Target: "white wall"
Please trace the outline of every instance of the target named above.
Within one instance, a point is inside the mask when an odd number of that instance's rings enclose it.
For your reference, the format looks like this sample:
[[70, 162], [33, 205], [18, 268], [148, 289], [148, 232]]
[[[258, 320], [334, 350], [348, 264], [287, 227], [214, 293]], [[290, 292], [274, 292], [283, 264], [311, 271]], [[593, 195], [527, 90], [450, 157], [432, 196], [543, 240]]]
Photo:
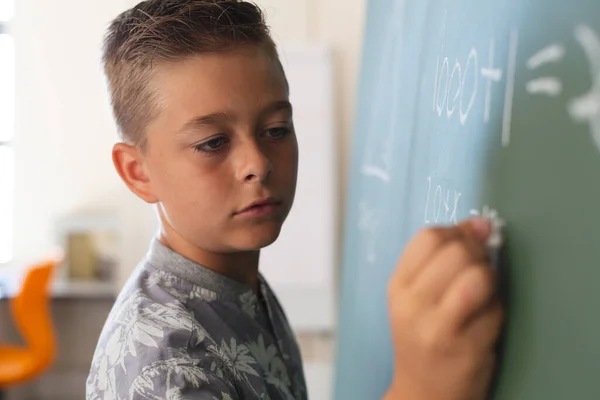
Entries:
[[[55, 220], [66, 213], [90, 210], [117, 210], [124, 219], [124, 239], [133, 246], [124, 256], [125, 266], [118, 281], [122, 282], [144, 251], [153, 228], [151, 209], [129, 193], [119, 179], [111, 163], [110, 152], [112, 145], [117, 138], [100, 69], [100, 51], [102, 36], [109, 21], [120, 12], [137, 2], [130, 0], [18, 0], [16, 4], [16, 14], [12, 29], [16, 40], [17, 104], [15, 148], [16, 152], [16, 181], [14, 245], [16, 265], [47, 254], [55, 242], [53, 232]], [[336, 95], [342, 169], [341, 186], [345, 180], [347, 151], [351, 129], [364, 14], [364, 0], [260, 0], [276, 41], [281, 42], [323, 41], [332, 45], [334, 50], [337, 91]]]
[[70, 0], [48, 2], [41, 0], [21, 0], [16, 3], [16, 13], [11, 29], [16, 39], [16, 132], [15, 141], [16, 157], [14, 253], [16, 260], [23, 261], [46, 254], [53, 242], [54, 220], [63, 213], [86, 209], [111, 208], [117, 205], [123, 191], [111, 164], [110, 149], [116, 137], [108, 106], [99, 63], [101, 35], [107, 21], [124, 7], [123, 1], [81, 2]]
[[[122, 255], [124, 266], [119, 274], [118, 283], [122, 284], [131, 270], [145, 252], [155, 226], [153, 211], [129, 192], [119, 179], [111, 163], [110, 150], [117, 137], [109, 106], [100, 65], [101, 39], [109, 21], [126, 8], [135, 4], [136, 0], [18, 0], [12, 30], [16, 40], [16, 153], [14, 267], [22, 267], [27, 262], [47, 254], [55, 244], [54, 227], [56, 219], [67, 213], [90, 211], [117, 211], [121, 217], [123, 242], [129, 247]], [[341, 159], [339, 193], [344, 195], [349, 141], [353, 120], [356, 82], [361, 47], [365, 0], [257, 0], [265, 11], [275, 39], [279, 43], [315, 41], [329, 43], [334, 50], [338, 136]], [[303, 340], [302, 350], [311, 362], [305, 366], [312, 399], [327, 399], [331, 388], [331, 339], [326, 336], [321, 340]]]

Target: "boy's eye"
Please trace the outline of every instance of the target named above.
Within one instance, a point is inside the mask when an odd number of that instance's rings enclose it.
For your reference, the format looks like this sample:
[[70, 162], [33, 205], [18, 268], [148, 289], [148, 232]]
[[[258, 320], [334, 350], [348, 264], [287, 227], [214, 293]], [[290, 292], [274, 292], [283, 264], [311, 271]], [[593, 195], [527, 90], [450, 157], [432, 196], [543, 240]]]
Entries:
[[218, 137], [220, 138], [215, 138], [208, 141], [195, 146], [195, 150], [198, 151], [209, 152], [213, 152], [218, 150], [225, 144], [227, 140], [223, 137]]
[[266, 135], [272, 138], [282, 138], [289, 134], [290, 130], [288, 127], [276, 127], [274, 128], [270, 128], [265, 131]]

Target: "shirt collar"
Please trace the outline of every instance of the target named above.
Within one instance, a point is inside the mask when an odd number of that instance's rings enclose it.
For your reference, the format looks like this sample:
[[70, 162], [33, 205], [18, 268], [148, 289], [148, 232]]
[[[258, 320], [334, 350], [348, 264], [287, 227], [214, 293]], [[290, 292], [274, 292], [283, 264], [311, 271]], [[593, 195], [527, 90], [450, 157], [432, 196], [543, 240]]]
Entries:
[[[146, 257], [149, 264], [158, 270], [164, 271], [215, 293], [219, 298], [231, 300], [249, 306], [248, 302], [252, 303], [256, 303], [258, 299], [255, 292], [251, 286], [234, 280], [205, 267], [185, 257], [166, 246], [155, 236], [151, 242], [149, 250]], [[265, 283], [263, 278], [260, 273], [258, 278], [260, 290], [263, 290]]]

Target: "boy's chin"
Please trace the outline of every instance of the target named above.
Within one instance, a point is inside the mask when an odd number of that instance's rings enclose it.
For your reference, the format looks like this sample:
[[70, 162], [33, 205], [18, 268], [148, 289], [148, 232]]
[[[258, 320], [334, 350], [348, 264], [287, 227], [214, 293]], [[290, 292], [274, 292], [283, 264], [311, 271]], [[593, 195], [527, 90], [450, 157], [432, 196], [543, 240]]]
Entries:
[[261, 229], [251, 230], [242, 237], [238, 238], [236, 247], [241, 251], [246, 251], [259, 250], [272, 244], [276, 241], [279, 236], [281, 229], [279, 228], [273, 227], [270, 229]]

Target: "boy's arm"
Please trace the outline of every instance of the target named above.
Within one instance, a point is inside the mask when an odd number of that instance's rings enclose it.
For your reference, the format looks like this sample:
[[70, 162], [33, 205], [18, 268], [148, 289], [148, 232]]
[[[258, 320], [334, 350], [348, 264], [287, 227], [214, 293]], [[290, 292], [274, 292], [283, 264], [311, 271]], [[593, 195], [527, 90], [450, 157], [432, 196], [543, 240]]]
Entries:
[[128, 396], [123, 396], [135, 400], [157, 399], [174, 400], [234, 400], [238, 398], [234, 393], [233, 384], [209, 372], [188, 363], [173, 364], [168, 368], [161, 366], [152, 371], [146, 371], [145, 376], [135, 380], [129, 390]]
[[119, 398], [135, 400], [160, 399], [171, 400], [182, 400], [186, 399], [195, 400], [237, 400], [237, 396], [234, 383], [213, 373], [207, 369], [180, 357], [176, 357], [168, 359], [155, 361], [145, 366], [129, 364], [127, 373], [112, 371], [108, 373], [104, 371], [94, 372], [94, 378], [87, 383], [86, 400], [97, 400], [109, 398]]
[[[198, 335], [203, 335], [205, 343], [201, 345], [211, 345], [212, 341], [204, 330], [195, 328], [189, 312], [179, 302], [163, 303], [151, 302], [150, 297], [164, 292], [145, 292], [138, 290], [123, 304], [117, 305], [114, 314], [120, 318], [110, 319], [105, 327], [98, 344], [86, 383], [86, 400], [116, 399], [213, 400], [237, 400], [236, 379], [225, 364], [221, 360], [197, 343]], [[133, 312], [131, 304], [145, 311], [141, 313]], [[188, 351], [194, 343], [193, 354]]]
[[494, 345], [499, 335], [503, 317], [499, 302], [494, 293], [495, 281], [494, 270], [489, 267], [484, 243], [490, 233], [490, 226], [487, 221], [471, 220], [454, 227], [425, 229], [413, 239], [406, 249], [388, 286], [390, 318], [395, 360], [394, 380], [382, 400], [477, 400], [486, 398], [494, 364]]

